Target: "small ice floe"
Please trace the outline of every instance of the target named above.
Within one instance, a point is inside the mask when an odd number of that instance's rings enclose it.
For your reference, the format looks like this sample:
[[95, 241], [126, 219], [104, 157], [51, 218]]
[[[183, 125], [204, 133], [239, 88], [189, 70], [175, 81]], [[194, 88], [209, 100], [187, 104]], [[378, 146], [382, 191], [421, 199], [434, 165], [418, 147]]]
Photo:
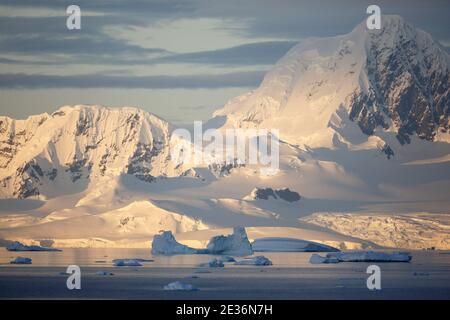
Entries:
[[225, 263], [230, 262], [236, 262], [236, 261], [232, 256], [226, 255], [221, 257], [217, 260], [219, 260]]
[[114, 259], [113, 262], [115, 266], [142, 266], [142, 264], [138, 261], [134, 259]]
[[7, 245], [6, 248], [9, 251], [62, 251], [59, 249], [48, 247], [44, 247], [36, 245], [25, 245], [20, 242], [16, 241]]
[[181, 282], [180, 281], [176, 281], [176, 282], [169, 283], [168, 285], [164, 286], [163, 290], [171, 290], [188, 291], [196, 291], [199, 289], [190, 284]]
[[253, 254], [252, 246], [249, 241], [244, 227], [235, 227], [233, 230], [233, 234], [227, 236], [221, 235], [213, 237], [209, 242], [206, 249], [207, 253], [212, 254], [229, 255], [244, 256]]
[[163, 231], [162, 233], [154, 236], [152, 244], [152, 248], [151, 253], [154, 255], [165, 255], [186, 254], [193, 254], [198, 253], [196, 249], [187, 246], [177, 242], [171, 231]]
[[326, 245], [310, 241], [302, 240], [293, 238], [273, 237], [269, 237], [267, 238], [263, 238], [257, 239], [252, 243], [252, 247], [253, 251], [258, 252], [339, 252], [340, 250], [336, 248]]
[[206, 263], [201, 264], [200, 266], [203, 267], [217, 268], [224, 267], [224, 265], [223, 261], [220, 260], [215, 258], [210, 261]]
[[32, 260], [31, 258], [21, 257], [17, 257], [9, 263], [14, 264], [32, 264]]
[[139, 262], [154, 262], [154, 260], [150, 259], [137, 258], [134, 258], [130, 260], [135, 260]]
[[405, 252], [398, 252], [390, 253], [367, 251], [356, 251], [354, 252], [340, 252], [328, 253], [325, 258], [317, 254], [313, 254], [310, 259], [310, 263], [314, 264], [323, 263], [353, 262], [410, 262], [411, 258], [412, 258], [410, 254]]
[[113, 273], [108, 271], [100, 270], [96, 272], [96, 275], [105, 276], [112, 276], [115, 274]]
[[312, 264], [319, 264], [326, 263], [324, 264], [331, 263], [337, 263], [340, 261], [335, 257], [325, 257], [321, 256], [318, 254], [312, 254], [309, 261]]
[[235, 262], [236, 265], [245, 265], [264, 266], [268, 266], [273, 264], [272, 261], [267, 258], [263, 256], [257, 256], [250, 258], [246, 258], [242, 260]]

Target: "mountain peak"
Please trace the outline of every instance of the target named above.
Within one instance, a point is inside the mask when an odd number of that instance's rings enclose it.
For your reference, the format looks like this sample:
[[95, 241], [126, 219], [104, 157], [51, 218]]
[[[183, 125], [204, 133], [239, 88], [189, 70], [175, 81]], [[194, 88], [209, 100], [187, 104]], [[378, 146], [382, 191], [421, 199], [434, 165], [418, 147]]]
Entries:
[[22, 198], [33, 196], [51, 197], [62, 192], [85, 189], [90, 183], [106, 177], [117, 177], [128, 174], [146, 182], [151, 182], [160, 176], [176, 176], [181, 174], [181, 169], [170, 161], [169, 140], [172, 128], [167, 122], [154, 115], [134, 107], [110, 108], [99, 106], [77, 105], [75, 106], [63, 106], [49, 116], [45, 114], [23, 120], [6, 119], [0, 122], [0, 172], [1, 196], [10, 196]]
[[432, 141], [448, 135], [450, 94], [449, 83], [449, 56], [426, 32], [416, 29], [402, 18], [395, 15], [382, 15], [381, 30], [368, 30], [365, 20], [348, 34], [336, 37], [305, 39], [291, 49], [268, 73], [258, 89], [231, 100], [214, 115], [227, 116], [227, 126], [279, 128], [282, 139], [292, 143], [314, 147], [334, 147], [338, 139], [346, 145], [354, 145], [348, 134], [354, 135], [356, 131], [350, 128], [356, 125], [364, 135], [370, 136], [385, 132], [394, 132], [400, 144], [409, 143], [413, 135]]

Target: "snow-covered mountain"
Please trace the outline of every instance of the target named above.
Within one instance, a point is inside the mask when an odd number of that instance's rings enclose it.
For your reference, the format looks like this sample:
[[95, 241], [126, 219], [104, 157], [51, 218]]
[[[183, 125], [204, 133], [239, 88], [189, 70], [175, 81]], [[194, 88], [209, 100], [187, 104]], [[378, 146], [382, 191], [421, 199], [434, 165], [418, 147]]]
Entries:
[[449, 71], [450, 61], [448, 53], [426, 32], [416, 29], [398, 16], [383, 15], [381, 30], [369, 30], [364, 21], [348, 34], [329, 38], [313, 38], [302, 41], [288, 52], [265, 77], [259, 88], [233, 99], [214, 115], [227, 117], [227, 127], [258, 128], [278, 128], [282, 139], [291, 143], [313, 147], [337, 147], [343, 144], [350, 147], [370, 148], [377, 147], [385, 151], [389, 157], [393, 152], [384, 136], [390, 133], [401, 144], [410, 143], [412, 134], [429, 141], [449, 141], [450, 87]]
[[182, 167], [178, 167], [170, 161], [169, 143], [171, 127], [167, 122], [154, 115], [135, 108], [111, 109], [99, 106], [65, 106], [50, 115], [46, 114], [32, 116], [25, 120], [16, 120], [0, 116], [0, 197], [26, 198], [31, 196], [45, 198], [83, 190], [89, 185], [104, 177], [128, 174], [148, 183], [157, 177], [182, 175]]
[[448, 250], [448, 218], [450, 180], [449, 85], [449, 55], [425, 32], [417, 30], [398, 16], [383, 16], [381, 30], [367, 30], [365, 21], [345, 36], [303, 40], [283, 57], [266, 76], [259, 88], [234, 99], [225, 105], [205, 127], [278, 129], [281, 137], [279, 167], [273, 174], [265, 175], [255, 166], [232, 163], [197, 167], [187, 164], [177, 166], [170, 157], [172, 126], [156, 116], [135, 108], [112, 109], [96, 106], [63, 107], [52, 114], [34, 115], [23, 121], [0, 116], [0, 240], [15, 240], [38, 244], [42, 240], [53, 240], [56, 246], [111, 246], [140, 247], [149, 245], [152, 236], [162, 229], [186, 233], [179, 236], [190, 246], [204, 246], [211, 236], [237, 225], [249, 227], [249, 237], [292, 237], [347, 248], [361, 248], [374, 245], [419, 249], [433, 247]]

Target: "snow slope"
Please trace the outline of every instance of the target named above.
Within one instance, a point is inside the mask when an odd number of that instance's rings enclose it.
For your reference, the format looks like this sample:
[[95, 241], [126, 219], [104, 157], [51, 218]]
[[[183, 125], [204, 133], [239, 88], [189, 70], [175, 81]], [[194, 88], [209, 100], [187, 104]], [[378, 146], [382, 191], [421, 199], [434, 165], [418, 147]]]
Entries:
[[388, 215], [384, 214], [376, 215], [326, 213], [328, 214], [316, 214], [302, 219], [303, 221], [327, 228], [338, 232], [345, 235], [350, 235], [368, 240], [386, 247], [410, 249], [428, 249], [432, 248], [446, 250], [450, 249], [450, 216], [446, 215], [427, 214], [423, 213], [406, 215]]

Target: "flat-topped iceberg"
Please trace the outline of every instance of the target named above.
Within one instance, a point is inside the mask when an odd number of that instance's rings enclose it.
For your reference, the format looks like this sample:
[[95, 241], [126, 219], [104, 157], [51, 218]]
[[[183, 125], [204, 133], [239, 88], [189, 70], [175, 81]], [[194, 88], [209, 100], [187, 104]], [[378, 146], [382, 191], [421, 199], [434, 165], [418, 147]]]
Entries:
[[324, 257], [317, 254], [313, 254], [310, 259], [310, 263], [314, 264], [325, 263], [352, 262], [410, 262], [412, 257], [409, 253], [405, 252], [395, 252], [391, 253], [368, 251], [357, 251], [353, 252], [337, 252], [329, 253]]
[[154, 255], [164, 255], [185, 254], [193, 254], [198, 253], [198, 250], [179, 243], [176, 240], [171, 231], [165, 231], [160, 234], [154, 236], [152, 244], [152, 248], [151, 253]]
[[170, 290], [187, 291], [197, 291], [198, 289], [191, 284], [185, 283], [178, 281], [170, 283], [168, 285], [164, 286], [163, 290]]
[[353, 252], [342, 252], [328, 253], [326, 257], [333, 257], [337, 258], [341, 262], [410, 262], [412, 257], [409, 253], [405, 252], [394, 252], [390, 253], [369, 251], [357, 251]]
[[125, 266], [142, 266], [142, 265], [138, 260], [134, 259], [114, 259], [113, 262], [115, 266], [120, 266], [118, 267]]
[[326, 245], [310, 241], [303, 240], [291, 238], [275, 237], [269, 237], [267, 238], [263, 238], [257, 239], [252, 243], [252, 247], [253, 251], [258, 252], [339, 252], [340, 250], [336, 248]]
[[273, 264], [271, 260], [263, 256], [257, 256], [250, 258], [246, 258], [242, 260], [235, 262], [236, 265], [245, 265], [264, 266], [268, 266]]
[[62, 251], [59, 249], [48, 247], [44, 247], [36, 245], [25, 245], [20, 242], [16, 241], [7, 245], [6, 248], [9, 251]]
[[30, 264], [32, 263], [32, 259], [31, 258], [21, 257], [17, 257], [9, 263], [14, 264]]
[[253, 254], [252, 246], [249, 241], [244, 227], [234, 227], [233, 230], [233, 234], [227, 236], [221, 235], [213, 237], [209, 242], [207, 246], [206, 252], [210, 254], [231, 255], [240, 256], [244, 256]]

